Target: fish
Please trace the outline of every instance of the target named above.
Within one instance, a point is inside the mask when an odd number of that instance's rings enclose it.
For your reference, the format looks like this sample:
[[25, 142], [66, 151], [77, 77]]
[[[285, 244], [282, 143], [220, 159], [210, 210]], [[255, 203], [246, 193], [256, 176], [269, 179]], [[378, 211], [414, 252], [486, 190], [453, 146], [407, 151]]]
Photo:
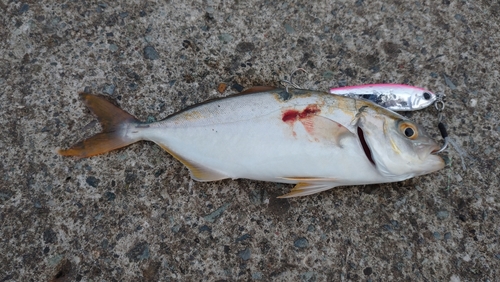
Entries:
[[433, 104], [438, 98], [438, 96], [432, 92], [423, 88], [416, 87], [402, 84], [367, 84], [365, 85], [351, 86], [335, 88], [330, 88], [329, 92], [333, 94], [346, 96], [356, 98], [361, 98], [369, 100], [381, 106], [394, 111], [413, 111], [423, 109]]
[[421, 126], [396, 113], [367, 100], [335, 95], [325, 92], [296, 89], [283, 89], [268, 87], [258, 87], [238, 94], [197, 104], [173, 114], [162, 120], [151, 123], [142, 122], [103, 97], [85, 93], [80, 94], [84, 102], [97, 117], [102, 126], [101, 132], [66, 149], [61, 149], [57, 152], [63, 156], [72, 156], [82, 158], [98, 155], [144, 140], [154, 142], [188, 168], [193, 179], [197, 181], [213, 181], [244, 178], [253, 180], [295, 184], [294, 189], [279, 198], [287, 198], [314, 194], [339, 186], [362, 185], [400, 181], [442, 169], [445, 164], [443, 158], [433, 153], [440, 148]]

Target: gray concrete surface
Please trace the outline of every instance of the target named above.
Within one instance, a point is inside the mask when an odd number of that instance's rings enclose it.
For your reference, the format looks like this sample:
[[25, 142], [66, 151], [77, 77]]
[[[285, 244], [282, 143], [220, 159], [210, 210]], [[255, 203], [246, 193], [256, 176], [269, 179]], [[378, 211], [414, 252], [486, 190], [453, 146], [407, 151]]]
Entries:
[[[500, 270], [499, 220], [499, 100], [500, 6], [498, 1], [445, 0], [441, 1], [288, 1], [128, 1], [123, 3], [86, 1], [1, 1], [0, 6], [0, 172], [0, 281], [234, 281], [239, 280], [286, 281], [497, 281]], [[103, 94], [143, 120], [161, 119], [183, 108], [205, 100], [235, 93], [240, 86], [276, 85], [298, 66], [310, 72], [295, 79], [304, 88], [325, 90], [330, 86], [378, 82], [409, 83], [447, 94], [445, 118], [451, 137], [471, 155], [463, 171], [458, 153], [448, 150], [452, 166], [436, 173], [399, 183], [334, 189], [318, 195], [281, 201], [275, 197], [287, 192], [292, 186], [243, 180], [196, 184], [182, 165], [153, 144], [144, 142], [91, 159], [63, 158], [54, 153], [56, 147], [67, 147], [99, 130], [96, 120], [76, 95], [82, 90]], [[410, 114], [439, 140], [434, 108]], [[219, 82], [230, 85], [223, 95], [216, 90]]]

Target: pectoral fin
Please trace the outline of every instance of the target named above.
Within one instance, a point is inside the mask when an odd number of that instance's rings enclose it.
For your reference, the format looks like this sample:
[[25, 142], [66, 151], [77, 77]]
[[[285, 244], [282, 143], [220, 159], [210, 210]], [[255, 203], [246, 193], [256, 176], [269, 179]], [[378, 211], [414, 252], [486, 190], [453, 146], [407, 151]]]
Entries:
[[327, 190], [328, 190], [336, 186], [335, 184], [330, 181], [331, 182], [326, 182], [320, 183], [322, 182], [310, 183], [302, 182], [297, 184], [290, 192], [284, 195], [277, 197], [280, 198], [287, 198], [303, 196], [309, 195], [321, 192]]
[[340, 124], [328, 118], [321, 116], [315, 116], [310, 119], [311, 126], [308, 125], [306, 121], [303, 122], [306, 129], [312, 136], [318, 140], [325, 142], [333, 142], [335, 145], [340, 146], [340, 141], [343, 137], [348, 136], [352, 134], [347, 128]]

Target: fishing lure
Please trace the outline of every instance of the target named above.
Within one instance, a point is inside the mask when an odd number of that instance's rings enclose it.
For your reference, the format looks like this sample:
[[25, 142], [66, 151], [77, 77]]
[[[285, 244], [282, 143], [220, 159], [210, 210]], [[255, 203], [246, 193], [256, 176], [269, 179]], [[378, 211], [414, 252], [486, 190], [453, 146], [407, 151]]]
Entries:
[[335, 88], [330, 88], [329, 92], [333, 94], [369, 100], [381, 106], [394, 111], [413, 111], [423, 109], [433, 104], [438, 98], [438, 96], [430, 91], [422, 88], [401, 84], [367, 84], [365, 85], [351, 86]]

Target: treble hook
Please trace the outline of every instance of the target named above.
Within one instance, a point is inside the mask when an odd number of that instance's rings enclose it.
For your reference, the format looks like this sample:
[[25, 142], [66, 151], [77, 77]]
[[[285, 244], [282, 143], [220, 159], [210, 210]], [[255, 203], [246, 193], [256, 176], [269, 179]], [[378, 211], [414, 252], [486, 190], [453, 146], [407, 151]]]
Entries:
[[445, 127], [443, 123], [441, 122], [438, 123], [438, 128], [445, 142], [443, 146], [437, 151], [432, 154], [438, 154], [444, 151], [447, 147], [449, 142], [449, 138]]
[[296, 84], [292, 82], [292, 78], [295, 73], [300, 70], [306, 73], [308, 73], [305, 69], [301, 68], [299, 68], [295, 70], [290, 74], [290, 79], [288, 80], [281, 80], [282, 83], [287, 83], [285, 87], [285, 90], [288, 94], [288, 89], [289, 85], [290, 85], [296, 89], [297, 89], [301, 88]]
[[442, 124], [443, 115], [442, 113], [445, 107], [444, 99], [446, 98], [445, 94], [440, 94], [442, 95], [438, 95], [437, 99], [434, 104], [435, 107], [438, 112], [438, 128], [441, 134], [441, 135], [445, 142], [444, 144], [438, 151], [434, 152], [434, 154], [438, 154], [444, 151], [447, 147], [449, 143], [449, 139], [448, 134], [445, 127], [443, 123]]

